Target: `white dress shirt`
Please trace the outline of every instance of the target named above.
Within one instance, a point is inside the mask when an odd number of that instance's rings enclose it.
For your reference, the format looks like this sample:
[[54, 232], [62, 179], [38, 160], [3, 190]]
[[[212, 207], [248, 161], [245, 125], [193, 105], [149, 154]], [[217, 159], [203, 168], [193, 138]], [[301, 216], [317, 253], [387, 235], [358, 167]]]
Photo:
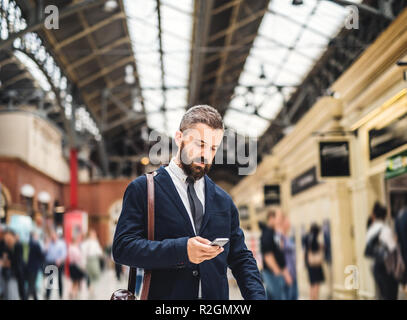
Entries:
[[[177, 165], [174, 158], [172, 158], [168, 166], [165, 167], [170, 176], [185, 207], [188, 213], [195, 235], [196, 235], [196, 231], [188, 196], [187, 190], [188, 184], [186, 181], [187, 177], [182, 168]], [[201, 201], [203, 208], [203, 212], [205, 215], [205, 181], [204, 176], [194, 182], [194, 188], [199, 200]], [[201, 298], [202, 294], [201, 279], [199, 282], [199, 290], [198, 297]]]
[[[187, 176], [184, 172], [182, 168], [178, 166], [175, 162], [175, 158], [172, 158], [168, 166], [165, 167], [165, 168], [171, 177], [173, 182], [184, 205], [188, 213], [192, 225], [195, 233], [196, 234], [195, 226], [189, 201], [187, 191], [188, 183], [186, 182]], [[205, 213], [205, 181], [204, 177], [194, 182], [194, 188], [199, 200], [202, 204], [203, 208], [203, 213]]]

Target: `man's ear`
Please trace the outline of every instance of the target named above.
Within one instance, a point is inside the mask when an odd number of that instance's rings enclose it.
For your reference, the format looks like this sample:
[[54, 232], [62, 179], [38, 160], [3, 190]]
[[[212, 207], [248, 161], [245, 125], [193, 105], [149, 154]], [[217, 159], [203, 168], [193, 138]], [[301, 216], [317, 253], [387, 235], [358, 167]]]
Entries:
[[175, 142], [178, 148], [182, 145], [181, 144], [183, 137], [183, 133], [181, 131], [177, 130], [175, 134]]

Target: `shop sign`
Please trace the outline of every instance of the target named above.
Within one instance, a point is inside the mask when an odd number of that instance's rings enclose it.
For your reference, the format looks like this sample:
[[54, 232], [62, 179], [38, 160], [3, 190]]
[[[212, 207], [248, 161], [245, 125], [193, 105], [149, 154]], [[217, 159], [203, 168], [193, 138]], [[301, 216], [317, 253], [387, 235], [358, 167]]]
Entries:
[[264, 185], [264, 204], [265, 206], [270, 205], [279, 205], [280, 203], [280, 186], [278, 185]]
[[293, 179], [291, 183], [291, 195], [295, 195], [312, 187], [318, 184], [316, 167], [315, 166]]
[[349, 158], [350, 154], [349, 149], [349, 141], [320, 141], [319, 144], [320, 175], [322, 177], [350, 177], [350, 162]]
[[247, 220], [249, 217], [249, 213], [248, 206], [246, 205], [242, 205], [238, 207], [238, 211], [239, 213], [240, 219], [245, 220]]
[[385, 178], [387, 179], [391, 178], [407, 173], [407, 150], [404, 151], [391, 157], [386, 160], [386, 169]]
[[378, 157], [391, 151], [392, 150], [405, 144], [407, 144], [407, 136], [406, 132], [407, 124], [407, 113], [402, 116], [396, 119], [386, 126], [380, 129], [373, 129], [369, 131], [369, 142], [370, 160], [374, 159]]

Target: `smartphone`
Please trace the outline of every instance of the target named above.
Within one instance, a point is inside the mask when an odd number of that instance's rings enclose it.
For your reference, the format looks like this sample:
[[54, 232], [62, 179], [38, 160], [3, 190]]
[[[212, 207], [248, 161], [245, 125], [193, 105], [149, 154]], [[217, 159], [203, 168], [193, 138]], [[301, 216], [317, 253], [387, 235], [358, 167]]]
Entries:
[[227, 238], [216, 238], [216, 239], [212, 241], [209, 245], [215, 246], [219, 246], [222, 247], [226, 244], [228, 243], [229, 239]]

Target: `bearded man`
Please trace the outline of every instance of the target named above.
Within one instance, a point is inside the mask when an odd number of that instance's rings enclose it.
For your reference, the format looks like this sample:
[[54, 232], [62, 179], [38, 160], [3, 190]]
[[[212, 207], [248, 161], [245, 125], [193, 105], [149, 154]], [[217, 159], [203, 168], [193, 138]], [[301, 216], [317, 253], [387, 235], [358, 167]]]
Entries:
[[[244, 235], [239, 225], [239, 213], [230, 196], [207, 176], [217, 150], [222, 141], [224, 130], [222, 118], [215, 108], [205, 105], [191, 107], [184, 115], [175, 136], [175, 141], [178, 147], [177, 153], [168, 166], [161, 166], [154, 177], [155, 191], [155, 217], [154, 240], [147, 240], [147, 180], [145, 175], [138, 177], [129, 184], [124, 194], [122, 211], [116, 229], [112, 251], [115, 262], [124, 265], [152, 270], [148, 299], [158, 300], [193, 299], [229, 299], [227, 268], [231, 269], [244, 299], [265, 299], [265, 292], [255, 259], [245, 244]], [[209, 244], [216, 238], [229, 238], [225, 246], [214, 246]]]

